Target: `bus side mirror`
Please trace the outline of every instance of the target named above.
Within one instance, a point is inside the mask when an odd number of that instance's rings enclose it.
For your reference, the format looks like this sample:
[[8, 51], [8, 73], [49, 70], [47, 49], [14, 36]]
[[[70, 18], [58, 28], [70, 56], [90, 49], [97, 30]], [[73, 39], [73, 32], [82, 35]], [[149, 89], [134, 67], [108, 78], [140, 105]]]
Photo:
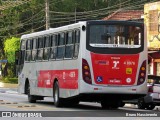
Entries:
[[82, 27], [82, 31], [85, 31], [86, 29], [87, 28], [83, 25]]
[[18, 60], [16, 59], [15, 61], [15, 65], [18, 65]]

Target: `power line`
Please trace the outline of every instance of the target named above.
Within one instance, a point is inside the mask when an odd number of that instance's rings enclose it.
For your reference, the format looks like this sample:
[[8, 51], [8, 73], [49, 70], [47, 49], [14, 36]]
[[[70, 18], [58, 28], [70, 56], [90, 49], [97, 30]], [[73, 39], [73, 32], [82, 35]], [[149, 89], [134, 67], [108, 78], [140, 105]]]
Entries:
[[[118, 6], [119, 6], [119, 4], [115, 4], [117, 5], [109, 6], [109, 7], [96, 10], [87, 11], [81, 12], [76, 12], [77, 15], [80, 14], [89, 14], [95, 12], [101, 12], [99, 11], [109, 10], [114, 8]], [[67, 14], [72, 15], [76, 14], [75, 13], [75, 12], [60, 12], [54, 11], [50, 11], [50, 13], [62, 14], [67, 15], [65, 14], [69, 15]], [[126, 1], [120, 4], [122, 5], [130, 1], [131, 0], [127, 0], [129, 1]]]
[[[119, 4], [105, 8], [97, 10], [88, 11], [82, 12], [77, 12], [76, 15], [76, 17], [78, 21], [81, 20], [92, 19], [96, 19], [97, 17], [97, 19], [101, 16], [107, 15], [114, 12], [115, 11], [119, 8]], [[51, 15], [54, 14], [58, 14], [53, 16], [55, 17], [51, 19], [51, 25], [54, 25], [58, 23], [65, 23], [74, 22], [74, 15], [75, 13], [73, 12], [62, 12], [50, 11]], [[2, 29], [6, 31], [9, 30], [19, 28], [23, 28], [23, 26], [27, 25], [31, 25], [33, 23], [44, 23], [45, 20], [42, 15], [40, 11], [39, 13], [37, 13], [26, 20], [24, 20], [21, 24], [16, 27], [13, 27], [15, 26], [8, 28], [8, 26], [6, 30], [6, 28]], [[144, 4], [143, 2], [147, 1], [145, 0], [141, 1], [140, 1], [132, 3], [132, 4], [128, 1], [122, 2], [125, 4], [121, 4], [121, 6], [123, 9], [127, 9], [142, 8]], [[39, 28], [38, 24], [37, 24], [34, 29], [35, 30], [39, 30]], [[36, 21], [32, 22], [33, 18]], [[41, 26], [42, 29], [44, 26], [43, 24], [43, 27]], [[39, 19], [39, 21], [36, 20]], [[2, 30], [1, 28], [0, 32]], [[157, 0], [153, 0], [155, 1]], [[29, 31], [31, 31], [30, 29]], [[43, 13], [43, 10], [42, 11]]]
[[[104, 15], [108, 13], [104, 11], [104, 13], [103, 12], [99, 12], [94, 14], [91, 14], [86, 16], [81, 16], [79, 17], [79, 20], [87, 19], [89, 16], [91, 18], [95, 17], [95, 18], [101, 15]], [[58, 18], [56, 19], [55, 17], [54, 19], [50, 19], [54, 21], [55, 20], [59, 21], [55, 23], [63, 23], [63, 22], [69, 22], [69, 21], [73, 21], [74, 16], [71, 17], [65, 17], [63, 16], [63, 18]], [[132, 8], [135, 8], [136, 6], [141, 6], [144, 5], [144, 3], [142, 3], [143, 1], [141, 1], [141, 4], [139, 4], [140, 2], [137, 3], [137, 2], [134, 2], [134, 4], [131, 5], [131, 6], [124, 8], [124, 9], [133, 7]], [[66, 21], [66, 19], [70, 19], [68, 21]], [[111, 12], [114, 12], [115, 10]], [[60, 21], [61, 19], [62, 21]], [[145, 1], [145, 0], [144, 0]], [[136, 4], [135, 4], [136, 3]], [[125, 4], [126, 5], [126, 4]], [[138, 4], [138, 5], [137, 4]], [[134, 5], [134, 6], [133, 5]], [[78, 16], [77, 16], [78, 17]]]

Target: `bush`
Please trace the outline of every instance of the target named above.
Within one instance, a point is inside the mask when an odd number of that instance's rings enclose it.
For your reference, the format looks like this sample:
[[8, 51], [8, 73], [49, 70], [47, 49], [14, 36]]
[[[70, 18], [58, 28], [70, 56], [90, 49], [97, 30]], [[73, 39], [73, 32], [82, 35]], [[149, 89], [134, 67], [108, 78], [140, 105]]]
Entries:
[[18, 78], [12, 78], [4, 77], [6, 78], [2, 78], [2, 82], [6, 83], [17, 84], [18, 84]]

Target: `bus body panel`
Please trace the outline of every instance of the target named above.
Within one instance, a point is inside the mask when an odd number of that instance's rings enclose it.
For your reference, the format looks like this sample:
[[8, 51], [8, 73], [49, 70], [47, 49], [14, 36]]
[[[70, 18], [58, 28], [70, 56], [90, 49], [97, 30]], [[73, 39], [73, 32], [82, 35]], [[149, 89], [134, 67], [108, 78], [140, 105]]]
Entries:
[[[143, 95], [147, 94], [147, 87], [146, 89], [147, 83], [145, 79], [145, 82], [143, 84], [139, 85], [137, 85], [139, 70], [140, 72], [140, 68], [143, 62], [146, 61], [147, 54], [143, 52], [140, 53], [135, 55], [115, 55], [117, 54], [112, 55], [108, 55], [100, 54], [96, 56], [97, 60], [93, 59], [92, 57], [96, 57], [92, 54], [96, 54], [94, 53], [89, 52], [91, 51], [85, 50], [85, 52], [82, 56], [83, 58], [87, 60], [89, 65], [92, 79], [92, 85], [85, 83], [82, 77], [80, 81], [79, 79], [80, 83], [79, 87], [80, 91], [80, 95], [82, 93], [97, 93], [116, 94], [132, 94], [139, 95], [137, 94]], [[130, 68], [132, 68], [132, 66], [134, 70], [132, 70], [133, 78], [133, 82], [128, 84], [127, 85], [126, 79], [122, 79], [124, 80], [121, 82], [125, 84], [119, 84], [119, 80], [118, 82], [108, 84], [107, 81], [105, 81], [110, 74], [106, 72], [108, 68], [109, 69], [112, 69], [112, 66], [109, 66], [106, 61], [105, 63], [104, 61], [101, 64], [101, 60], [103, 60], [108, 61], [106, 58], [106, 57], [111, 58], [111, 56], [118, 56], [120, 58], [125, 58], [121, 60], [123, 64], [125, 59], [126, 60], [130, 61], [128, 60], [135, 62], [135, 65], [128, 63], [128, 65], [122, 66], [122, 70], [121, 68], [118, 74], [118, 71], [117, 73], [112, 71], [111, 73], [112, 73], [111, 75], [116, 77], [118, 76], [123, 78], [123, 77], [127, 75], [125, 73], [127, 72], [125, 68], [124, 67], [126, 66]], [[97, 76], [102, 76], [104, 77], [103, 81], [97, 81], [97, 77], [94, 77], [98, 74], [101, 74]], [[146, 72], [145, 77], [147, 80], [147, 74]], [[100, 64], [97, 64], [97, 61], [99, 62], [100, 59]], [[124, 75], [120, 73], [125, 72], [124, 73]], [[146, 66], [146, 71], [147, 69], [147, 64]], [[101, 56], [103, 57], [100, 57]], [[109, 62], [110, 64], [110, 61]], [[97, 67], [99, 68], [96, 68]], [[115, 80], [116, 82], [116, 79]]]
[[40, 70], [38, 73], [38, 83], [37, 87], [42, 88], [53, 88], [53, 84], [55, 77], [59, 82], [59, 87], [65, 89], [78, 89], [78, 69], [73, 69], [67, 70], [63, 69], [65, 70]]
[[[52, 34], [55, 32], [57, 33], [61, 31], [65, 32], [74, 29], [80, 29], [80, 41], [79, 54], [77, 59], [68, 60], [68, 59], [59, 60], [53, 61], [55, 60], [41, 61], [29, 62], [25, 62], [22, 71], [19, 76], [19, 93], [25, 93], [25, 83], [28, 78], [31, 88], [31, 95], [46, 96], [53, 96], [53, 83], [55, 79], [59, 81], [60, 98], [67, 98], [75, 96], [80, 96], [78, 95], [85, 93], [92, 94], [123, 94], [125, 97], [125, 94], [136, 95], [143, 95], [147, 93], [146, 80], [142, 85], [137, 85], [138, 75], [141, 65], [147, 58], [147, 50], [145, 41], [144, 43], [144, 51], [137, 54], [122, 54], [124, 55], [118, 54], [101, 54], [92, 52], [86, 49], [86, 30], [81, 30], [82, 26], [86, 26], [86, 22], [80, 22], [75, 25], [67, 27], [63, 27], [49, 30], [35, 34], [22, 36], [22, 39], [26, 40], [35, 36], [41, 36], [47, 34]], [[88, 84], [83, 80], [82, 69], [82, 59], [84, 59], [88, 62], [90, 69], [92, 81], [92, 84]], [[131, 78], [132, 79], [129, 85], [126, 81], [126, 78]], [[106, 80], [113, 77], [113, 80], [111, 79], [110, 83]], [[113, 62], [118, 60], [116, 59], [120, 59], [119, 63]], [[119, 68], [117, 65], [122, 63], [122, 64]], [[119, 78], [124, 80], [117, 81]], [[127, 77], [123, 76], [128, 75]]]
[[[148, 64], [147, 57], [147, 44], [148, 43], [144, 42], [144, 46], [143, 51], [135, 54], [132, 54], [126, 53], [130, 51], [129, 50], [124, 54], [111, 54], [113, 53], [107, 54], [103, 54], [89, 51], [88, 49], [82, 49], [83, 53], [81, 57], [87, 61], [89, 66], [92, 80], [92, 84], [87, 84], [89, 83], [84, 82], [83, 78], [81, 77], [79, 88], [79, 93], [82, 94], [100, 94], [102, 93], [108, 95], [108, 94], [113, 95], [114, 95], [118, 94], [123, 96], [123, 99], [128, 99], [124, 97], [126, 96], [125, 95], [132, 95], [134, 100], [134, 96], [143, 96], [147, 94], [147, 81], [146, 83], [147, 77], [147, 62]], [[146, 67], [145, 65], [146, 70], [144, 83], [140, 85], [137, 85], [139, 74], [140, 68], [142, 64], [145, 60], [146, 64]], [[109, 82], [111, 83], [108, 83], [107, 78], [109, 78], [110, 77], [114, 79]], [[115, 68], [114, 67], [115, 63], [117, 65], [119, 64], [120, 66], [121, 67]], [[117, 61], [117, 59], [120, 59], [119, 63], [114, 62], [114, 60]], [[85, 46], [87, 46], [86, 42], [82, 44]], [[124, 79], [122, 80], [118, 80], [118, 78]], [[127, 80], [127, 78], [131, 78], [131, 80]], [[144, 41], [146, 38], [146, 36], [144, 36]], [[145, 26], [144, 29], [146, 29]], [[115, 48], [110, 48], [113, 49]], [[128, 81], [129, 83], [126, 82]]]
[[137, 95], [136, 94], [144, 95], [148, 92], [146, 92], [146, 87], [147, 83], [145, 81], [142, 85], [138, 86], [134, 85], [136, 86], [118, 86], [114, 85], [116, 86], [110, 85], [91, 85], [87, 84], [82, 80], [81, 79], [80, 89], [79, 87], [80, 91], [80, 95], [82, 93], [98, 93], [113, 94], [132, 94], [133, 96], [133, 94]]
[[95, 83], [99, 85], [135, 85], [136, 79], [137, 70], [139, 58], [139, 54], [131, 55], [114, 55], [116, 54], [111, 55], [103, 54], [99, 54], [91, 53], [91, 57], [93, 70], [94, 74], [94, 78], [93, 78]]
[[[21, 74], [19, 77], [19, 91], [20, 93], [24, 93], [25, 83], [26, 79], [28, 79], [30, 83], [31, 87], [31, 94], [34, 95], [49, 96], [53, 96], [53, 83], [55, 79], [57, 79], [59, 83], [60, 91], [61, 93], [64, 93], [65, 90], [67, 94], [60, 94], [63, 98], [72, 96], [76, 94], [77, 96], [78, 87], [78, 65], [79, 63], [74, 61], [79, 61], [77, 60], [70, 60], [70, 63], [69, 61], [68, 66], [70, 66], [74, 65], [74, 68], [77, 66], [76, 69], [71, 69], [73, 68], [71, 67], [66, 68], [66, 70], [60, 67], [61, 62], [59, 60], [59, 65], [58, 62], [56, 66], [55, 66], [54, 61], [50, 62], [41, 62], [34, 66], [35, 65], [27, 64], [27, 62], [24, 66], [25, 71], [21, 73]], [[62, 89], [63, 92], [61, 92]], [[53, 67], [54, 65], [54, 68], [51, 67]], [[72, 92], [75, 91], [77, 92]]]
[[[31, 95], [46, 96], [53, 96], [53, 85], [54, 79], [57, 79], [59, 83], [60, 97], [65, 98], [72, 97], [70, 96], [75, 96], [79, 94], [79, 88], [78, 90], [79, 82], [79, 78], [80, 72], [79, 67], [81, 67], [81, 57], [83, 45], [81, 45], [80, 45], [78, 58], [74, 59], [70, 59], [58, 60], [41, 61], [29, 62], [25, 62], [21, 73], [19, 76], [19, 85], [18, 89], [19, 93], [25, 93], [25, 83], [28, 78], [31, 87], [29, 88], [31, 89], [30, 92]], [[37, 36], [45, 34], [55, 34], [55, 30], [56, 32], [57, 33], [65, 30], [66, 31], [70, 31], [75, 29], [79, 29], [81, 32], [81, 37], [82, 39], [85, 33], [81, 31], [80, 26], [85, 25], [85, 22], [79, 22], [81, 23], [77, 23], [73, 26], [74, 25], [69, 25], [67, 28], [66, 26], [56, 30], [56, 29], [44, 31], [43, 32], [38, 32], [37, 34], [33, 33], [33, 35], [24, 35], [20, 38], [23, 39], [32, 38], [33, 36]], [[64, 63], [65, 60], [65, 65]]]

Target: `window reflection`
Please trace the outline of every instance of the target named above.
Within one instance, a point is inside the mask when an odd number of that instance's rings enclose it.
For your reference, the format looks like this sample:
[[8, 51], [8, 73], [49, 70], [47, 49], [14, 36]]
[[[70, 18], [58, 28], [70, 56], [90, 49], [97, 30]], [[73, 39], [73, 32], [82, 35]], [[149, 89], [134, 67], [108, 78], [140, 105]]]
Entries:
[[90, 45], [93, 47], [119, 47], [126, 48], [130, 47], [135, 48], [139, 48], [141, 45], [141, 38], [142, 40], [141, 33], [142, 31], [140, 27], [134, 26], [130, 26], [112, 25], [94, 25], [90, 26], [90, 31], [89, 35]]

